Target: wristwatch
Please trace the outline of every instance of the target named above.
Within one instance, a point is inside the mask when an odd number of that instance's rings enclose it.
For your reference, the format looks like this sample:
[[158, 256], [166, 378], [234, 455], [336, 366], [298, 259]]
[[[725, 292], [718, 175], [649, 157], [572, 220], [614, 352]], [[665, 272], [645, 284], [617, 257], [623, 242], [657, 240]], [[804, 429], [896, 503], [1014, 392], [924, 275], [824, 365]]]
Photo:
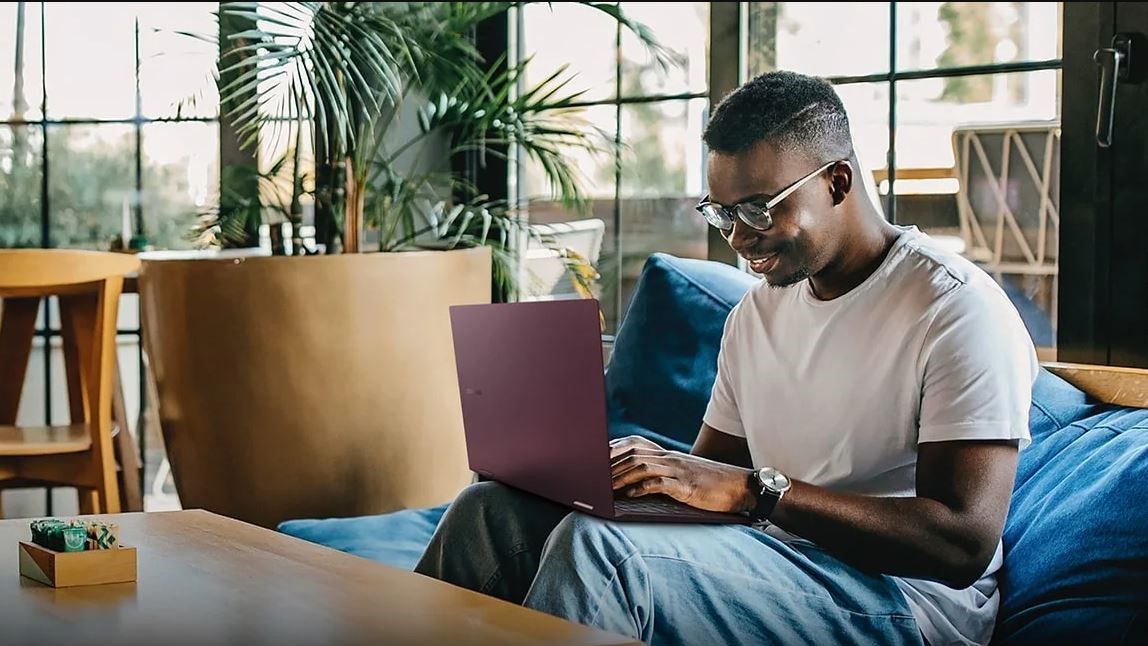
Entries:
[[773, 467], [764, 467], [750, 472], [750, 487], [756, 499], [754, 507], [749, 512], [750, 520], [756, 524], [767, 520], [780, 500], [791, 487], [791, 482], [789, 478]]

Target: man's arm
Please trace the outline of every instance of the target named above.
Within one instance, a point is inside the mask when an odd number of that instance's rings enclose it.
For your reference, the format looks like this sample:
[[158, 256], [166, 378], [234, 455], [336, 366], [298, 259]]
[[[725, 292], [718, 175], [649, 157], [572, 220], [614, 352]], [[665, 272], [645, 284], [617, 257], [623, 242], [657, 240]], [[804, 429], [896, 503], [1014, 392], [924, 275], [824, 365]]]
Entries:
[[[868, 572], [935, 580], [960, 590], [969, 586], [983, 574], [995, 551], [1006, 518], [1017, 461], [1015, 441], [956, 441], [920, 444], [917, 458], [917, 496], [896, 498], [846, 494], [796, 481], [769, 518], [778, 527], [821, 545], [843, 561]], [[737, 438], [705, 427], [691, 455], [665, 450], [637, 437], [620, 440], [612, 446], [614, 487], [628, 497], [662, 493], [703, 510], [741, 513], [755, 506], [749, 483], [750, 469], [727, 463], [740, 457]]]
[[697, 456], [732, 465], [748, 468], [752, 468], [752, 461], [746, 439], [719, 431], [703, 423], [691, 450], [691, 454]]
[[774, 510], [770, 520], [787, 531], [813, 541], [859, 569], [891, 575], [936, 580], [958, 589], [968, 587], [984, 573], [997, 547], [1007, 515], [1017, 461], [1017, 450], [1015, 441], [957, 441], [920, 444], [917, 467], [917, 497], [883, 498], [840, 493], [796, 481]]

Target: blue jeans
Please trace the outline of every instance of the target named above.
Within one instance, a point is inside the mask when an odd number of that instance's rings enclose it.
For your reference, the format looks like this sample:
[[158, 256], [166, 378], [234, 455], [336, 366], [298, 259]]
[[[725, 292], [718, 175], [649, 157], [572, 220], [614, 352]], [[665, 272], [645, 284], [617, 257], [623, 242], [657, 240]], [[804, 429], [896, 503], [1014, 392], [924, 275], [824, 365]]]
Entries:
[[808, 541], [784, 542], [751, 527], [609, 522], [577, 512], [494, 482], [483, 482], [467, 488], [449, 508], [415, 571], [573, 621], [653, 644], [681, 645], [800, 644], [923, 644], [920, 632], [901, 592], [890, 577], [865, 574], [843, 563]]

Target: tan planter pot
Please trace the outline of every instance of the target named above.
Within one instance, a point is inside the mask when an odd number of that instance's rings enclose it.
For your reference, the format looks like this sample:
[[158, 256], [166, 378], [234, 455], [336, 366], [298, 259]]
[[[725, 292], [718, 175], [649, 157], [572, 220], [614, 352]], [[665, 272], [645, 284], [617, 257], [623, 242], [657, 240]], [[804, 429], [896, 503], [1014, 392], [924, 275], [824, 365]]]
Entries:
[[318, 257], [145, 261], [140, 277], [144, 338], [158, 391], [161, 426], [179, 495], [184, 508], [201, 508], [271, 528], [284, 519], [363, 515], [448, 502], [469, 481], [449, 320], [449, 305], [490, 302], [491, 256], [487, 248], [443, 252], [377, 253]]

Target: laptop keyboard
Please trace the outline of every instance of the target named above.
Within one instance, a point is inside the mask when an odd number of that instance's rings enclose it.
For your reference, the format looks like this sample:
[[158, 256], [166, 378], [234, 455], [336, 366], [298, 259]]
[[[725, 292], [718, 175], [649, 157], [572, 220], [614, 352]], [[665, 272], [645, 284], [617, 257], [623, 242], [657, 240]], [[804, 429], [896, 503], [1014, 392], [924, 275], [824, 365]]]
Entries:
[[687, 518], [713, 518], [714, 513], [690, 507], [671, 498], [659, 496], [646, 496], [637, 498], [615, 498], [614, 503], [615, 514], [620, 516], [630, 514], [643, 514], [666, 515]]

